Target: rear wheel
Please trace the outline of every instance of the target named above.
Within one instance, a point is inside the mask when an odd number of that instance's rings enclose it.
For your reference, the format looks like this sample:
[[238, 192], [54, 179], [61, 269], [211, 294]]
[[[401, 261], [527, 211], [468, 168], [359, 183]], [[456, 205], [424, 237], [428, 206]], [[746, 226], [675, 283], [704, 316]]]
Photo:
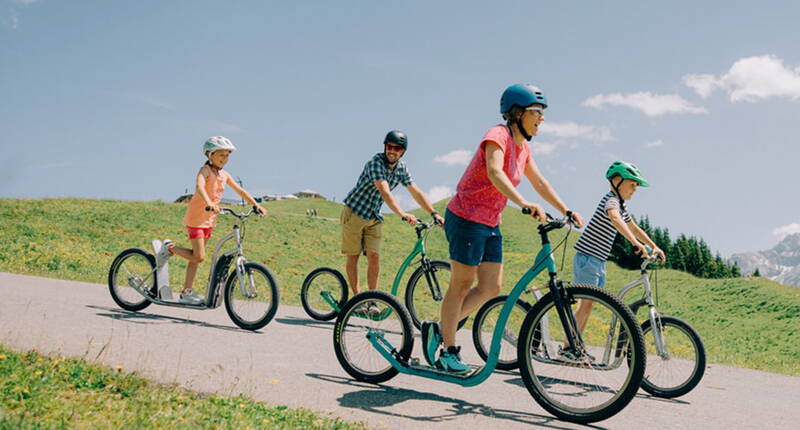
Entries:
[[348, 300], [348, 289], [347, 284], [342, 274], [337, 270], [326, 267], [322, 267], [314, 270], [306, 277], [301, 288], [301, 303], [304, 309], [309, 316], [316, 320], [325, 321], [331, 320], [337, 316], [338, 310], [332, 307], [328, 300], [333, 300], [340, 310]]
[[367, 337], [368, 333], [379, 334], [398, 351], [401, 360], [406, 360], [410, 357], [413, 346], [413, 328], [407, 312], [392, 295], [380, 291], [366, 291], [355, 296], [346, 303], [339, 314], [334, 330], [334, 348], [337, 359], [345, 371], [357, 380], [372, 383], [385, 382], [399, 373], [375, 348]]
[[642, 326], [647, 354], [647, 369], [641, 385], [644, 390], [656, 397], [672, 398], [684, 395], [697, 386], [704, 374], [706, 359], [704, 346], [698, 333], [687, 323], [675, 317], [661, 316], [659, 319], [665, 347], [665, 356], [659, 355], [656, 349], [654, 330], [650, 320], [645, 321]]
[[[476, 350], [481, 358], [486, 361], [489, 353], [493, 334], [501, 311], [509, 296], [498, 296], [488, 301], [480, 308], [475, 317], [472, 328], [473, 340]], [[532, 305], [518, 299], [510, 314], [503, 331], [501, 342], [501, 347], [496, 368], [503, 370], [512, 370], [518, 368], [517, 351], [518, 336], [523, 322]]]
[[113, 261], [110, 268], [108, 278], [109, 291], [113, 300], [122, 308], [129, 311], [141, 311], [152, 303], [136, 290], [155, 293], [156, 289], [155, 266], [155, 260], [152, 255], [139, 248], [131, 248], [121, 252]]
[[248, 262], [243, 265], [242, 281], [243, 285], [239, 281], [237, 270], [233, 270], [228, 277], [225, 287], [225, 307], [229, 316], [237, 326], [249, 330], [257, 330], [267, 325], [275, 315], [279, 302], [279, 291], [274, 276], [268, 268], [260, 264], [252, 262]]
[[[517, 349], [521, 375], [529, 392], [544, 409], [564, 420], [581, 423], [588, 423], [607, 419], [622, 410], [634, 396], [641, 383], [645, 368], [645, 355], [641, 329], [629, 308], [612, 295], [595, 287], [581, 286], [565, 287], [565, 301], [574, 314], [580, 301], [587, 301], [593, 305], [589, 314], [586, 327], [580, 334], [583, 342], [578, 351], [560, 352], [567, 338], [565, 328], [559, 317], [552, 293], [546, 295], [535, 304], [524, 320]], [[568, 330], [575, 331], [570, 322]], [[612, 318], [616, 321], [612, 328]], [[549, 327], [545, 333], [544, 326]]]

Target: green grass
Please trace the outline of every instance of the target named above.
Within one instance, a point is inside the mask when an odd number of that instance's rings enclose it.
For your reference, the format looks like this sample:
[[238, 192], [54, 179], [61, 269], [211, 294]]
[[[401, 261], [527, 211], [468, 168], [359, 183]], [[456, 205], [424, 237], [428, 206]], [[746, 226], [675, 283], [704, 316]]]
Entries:
[[[170, 203], [75, 199], [46, 199], [42, 200], [0, 200], [0, 271], [5, 271], [106, 284], [108, 267], [116, 254], [129, 247], [148, 248], [152, 238], [171, 238], [184, 246], [189, 246], [182, 223], [185, 205]], [[800, 375], [800, 344], [794, 340], [800, 332], [800, 288], [787, 287], [762, 278], [709, 280], [670, 270], [660, 270], [659, 275], [659, 309], [665, 314], [680, 317], [695, 327], [704, 339], [710, 362], [796, 375]], [[340, 238], [339, 223], [322, 217], [338, 219], [341, 205], [317, 200], [268, 202], [264, 206], [271, 212], [268, 218], [248, 221], [245, 248], [248, 258], [270, 266], [278, 279], [284, 304], [299, 305], [299, 289], [306, 274], [318, 266], [330, 266], [341, 270], [344, 261], [339, 252]], [[510, 208], [503, 216], [504, 252], [506, 262], [504, 291], [508, 291], [529, 266], [540, 245], [533, 221]], [[414, 231], [394, 216], [387, 216], [382, 253], [381, 289], [389, 290], [396, 271], [414, 243]], [[617, 291], [626, 283], [638, 277], [637, 271], [627, 271], [609, 262], [607, 269], [607, 282], [610, 290]], [[447, 245], [443, 232], [437, 230], [429, 236], [428, 249], [432, 258], [448, 260]], [[579, 235], [573, 233], [569, 238], [565, 264], [560, 276], [564, 279], [572, 279], [572, 246]], [[177, 258], [171, 261], [171, 285], [181, 285], [185, 264]], [[210, 245], [230, 230], [231, 220], [221, 216]], [[202, 292], [209, 265], [203, 264], [194, 287]], [[551, 234], [553, 245], [558, 244], [566, 233], [562, 230]], [[318, 209], [320, 218], [305, 217], [305, 208]], [[547, 276], [543, 274], [534, 282], [544, 286]], [[410, 269], [401, 283], [401, 295], [410, 274]], [[632, 302], [640, 293], [631, 292], [627, 301]], [[442, 213], [445, 201], [435, 205]], [[555, 257], [560, 266], [561, 250]], [[366, 266], [362, 262], [362, 281]]]
[[131, 374], [102, 366], [89, 364], [81, 360], [45, 357], [35, 352], [19, 353], [0, 346], [0, 429], [37, 428], [125, 428], [146, 429], [232, 428], [251, 429], [260, 428], [285, 429], [365, 429], [364, 424], [352, 424], [336, 419], [322, 417], [304, 409], [296, 409], [283, 406], [268, 406], [241, 396], [231, 397], [198, 394], [173, 386], [160, 385]]

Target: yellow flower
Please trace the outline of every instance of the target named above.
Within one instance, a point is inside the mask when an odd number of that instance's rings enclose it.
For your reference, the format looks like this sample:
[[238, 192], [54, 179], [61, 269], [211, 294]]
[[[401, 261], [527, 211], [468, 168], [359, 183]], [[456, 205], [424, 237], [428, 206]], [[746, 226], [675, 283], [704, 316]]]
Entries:
[[8, 357], [4, 354], [0, 354], [0, 360], [4, 360]]
[[124, 367], [122, 365], [118, 365], [115, 367], [116, 371], [120, 372], [124, 370]]

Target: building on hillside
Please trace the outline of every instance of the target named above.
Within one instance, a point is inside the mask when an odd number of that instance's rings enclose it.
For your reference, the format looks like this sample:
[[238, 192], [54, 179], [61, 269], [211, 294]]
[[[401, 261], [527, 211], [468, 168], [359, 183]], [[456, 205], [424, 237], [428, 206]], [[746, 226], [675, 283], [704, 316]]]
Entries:
[[188, 204], [193, 194], [185, 194], [183, 195], [182, 195], [175, 200], [174, 203], [186, 203]]
[[300, 191], [293, 194], [298, 198], [305, 199], [326, 199], [322, 195], [316, 192], [309, 189], [305, 189], [307, 190]]
[[262, 197], [262, 200], [266, 202], [266, 201], [287, 200], [294, 199], [298, 199], [298, 197], [294, 195], [291, 194], [287, 195], [267, 194]]

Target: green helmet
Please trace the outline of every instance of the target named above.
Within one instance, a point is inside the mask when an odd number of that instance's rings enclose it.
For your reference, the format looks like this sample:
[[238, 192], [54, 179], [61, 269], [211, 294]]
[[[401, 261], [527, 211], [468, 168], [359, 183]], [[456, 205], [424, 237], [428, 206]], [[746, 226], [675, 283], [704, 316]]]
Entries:
[[648, 187], [649, 183], [642, 177], [640, 171], [635, 165], [622, 161], [615, 161], [608, 169], [606, 173], [606, 178], [610, 180], [617, 175], [621, 176], [624, 179], [628, 179], [636, 181], [641, 187]]

